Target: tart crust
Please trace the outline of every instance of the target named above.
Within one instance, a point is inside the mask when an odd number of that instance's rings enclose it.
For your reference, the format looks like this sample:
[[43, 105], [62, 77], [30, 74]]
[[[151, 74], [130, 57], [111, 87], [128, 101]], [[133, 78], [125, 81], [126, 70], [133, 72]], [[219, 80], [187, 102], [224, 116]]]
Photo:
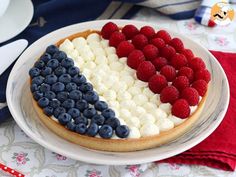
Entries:
[[[162, 145], [171, 141], [177, 138], [182, 135], [191, 128], [198, 119], [204, 107], [205, 102], [208, 94], [206, 93], [199, 103], [197, 108], [194, 112], [189, 118], [179, 125], [167, 131], [162, 132], [159, 134], [135, 139], [130, 138], [126, 139], [106, 139], [95, 137], [90, 137], [85, 135], [81, 135], [77, 133], [71, 131], [66, 128], [59, 123], [44, 114], [42, 109], [38, 106], [37, 102], [32, 98], [33, 106], [39, 117], [42, 122], [52, 131], [59, 136], [71, 142], [90, 149], [106, 151], [119, 152], [126, 152], [142, 150], [156, 147]], [[69, 36], [57, 42], [56, 45], [58, 46], [66, 39], [72, 40], [78, 37], [85, 37], [94, 32], [99, 33], [101, 32], [89, 30]]]

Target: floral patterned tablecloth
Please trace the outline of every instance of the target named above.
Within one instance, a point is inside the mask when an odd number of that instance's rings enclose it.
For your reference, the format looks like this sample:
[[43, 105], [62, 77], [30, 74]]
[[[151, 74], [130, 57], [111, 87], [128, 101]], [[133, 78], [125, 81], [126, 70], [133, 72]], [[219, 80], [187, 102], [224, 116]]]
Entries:
[[[150, 163], [138, 165], [114, 166], [93, 165], [73, 160], [48, 150], [33, 141], [19, 128], [13, 120], [10, 120], [0, 125], [0, 161], [6, 165], [18, 170], [28, 177], [106, 177], [156, 177], [154, 176], [163, 177], [178, 176], [185, 177], [191, 177], [195, 176], [199, 177], [203, 176], [208, 177], [216, 176], [221, 177], [236, 177], [236, 172], [227, 172], [202, 166], [191, 165], [183, 165], [162, 163], [160, 164]], [[236, 23], [235, 21], [227, 27], [218, 27], [211, 29], [198, 24], [192, 19], [189, 20], [175, 21], [161, 15], [149, 9], [144, 9], [137, 14], [133, 19], [157, 23], [162, 27], [171, 29], [189, 36], [194, 40], [197, 41], [211, 50], [215, 50], [236, 52]], [[8, 177], [10, 176], [0, 170], [0, 177]]]

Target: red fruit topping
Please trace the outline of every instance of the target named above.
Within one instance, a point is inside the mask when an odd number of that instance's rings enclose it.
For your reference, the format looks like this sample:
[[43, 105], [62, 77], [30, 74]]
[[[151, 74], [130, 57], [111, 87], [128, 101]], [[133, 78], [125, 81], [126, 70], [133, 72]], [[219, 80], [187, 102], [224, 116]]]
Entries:
[[140, 63], [141, 63], [146, 60], [145, 59], [143, 52], [139, 50], [134, 50], [128, 55], [127, 64], [128, 66], [134, 69], [137, 69]]
[[116, 31], [117, 32], [112, 33], [111, 37], [110, 35], [109, 44], [110, 46], [117, 47], [120, 42], [125, 41], [125, 39], [126, 39], [124, 34], [120, 32]]
[[159, 38], [155, 38], [151, 40], [150, 43], [154, 45], [159, 49], [163, 48], [164, 46], [165, 48], [165, 41], [163, 39]]
[[161, 71], [160, 70], [163, 66], [167, 65], [168, 61], [167, 62], [166, 58], [160, 57], [156, 58], [152, 61], [152, 62], [155, 67], [157, 71]]
[[137, 78], [143, 81], [147, 81], [146, 82], [155, 74], [156, 74], [155, 66], [149, 61], [144, 61], [140, 64], [139, 65], [137, 69], [137, 73], [136, 71]]
[[107, 22], [109, 23], [106, 23], [103, 27], [101, 31], [101, 34], [104, 39], [109, 39], [112, 33], [116, 31], [119, 31], [119, 29], [117, 25], [112, 22]]
[[180, 76], [176, 78], [172, 83], [172, 85], [176, 87], [180, 92], [184, 89], [190, 86], [190, 84], [188, 78], [185, 76]]
[[185, 88], [181, 93], [181, 98], [186, 99], [190, 106], [194, 106], [198, 104], [199, 100], [199, 96], [198, 92], [195, 88], [189, 87]]
[[167, 66], [163, 66], [160, 71], [160, 74], [164, 75], [166, 77], [167, 81], [173, 81], [176, 77], [176, 72], [175, 68], [169, 65], [165, 65]]
[[169, 43], [171, 39], [171, 38], [170, 34], [166, 31], [165, 30], [161, 30], [157, 32], [154, 36], [154, 38], [159, 37], [157, 38], [161, 38], [167, 43]]
[[164, 88], [163, 88], [160, 94], [160, 99], [162, 103], [169, 103], [173, 104], [179, 97], [179, 91], [173, 86], [168, 86]]
[[122, 41], [118, 46], [116, 50], [116, 52], [119, 58], [120, 57], [126, 57], [135, 49], [133, 45], [134, 44], [129, 43], [131, 42], [126, 41]]
[[153, 75], [149, 80], [148, 85], [150, 89], [153, 93], [157, 93], [160, 94], [163, 88], [165, 88], [168, 84], [166, 79], [163, 75], [157, 74]]
[[155, 35], [155, 31], [152, 27], [148, 26], [144, 26], [140, 29], [140, 33], [144, 35], [149, 39], [150, 39]]
[[132, 39], [135, 35], [139, 33], [139, 30], [133, 25], [130, 24], [125, 26], [122, 28], [122, 33], [124, 33], [124, 36], [125, 34], [127, 40]]
[[166, 57], [164, 58], [169, 59], [175, 54], [176, 54], [176, 52], [174, 48], [172, 46], [166, 45], [165, 47], [161, 48], [161, 51], [160, 52], [162, 57]]
[[137, 49], [141, 49], [142, 50], [144, 46], [146, 46], [148, 44], [148, 40], [147, 37], [142, 34], [139, 34], [135, 35], [132, 39], [132, 43], [136, 48]]
[[146, 59], [151, 61], [157, 57], [159, 53], [159, 52], [158, 48], [151, 44], [146, 45], [143, 49], [143, 52], [146, 58]]
[[174, 38], [169, 42], [169, 46], [170, 45], [175, 48], [176, 51], [180, 53], [182, 50], [183, 52], [184, 46], [184, 45], [182, 41], [178, 38]]
[[193, 69], [195, 71], [202, 69], [205, 69], [206, 65], [205, 67], [205, 64], [201, 58], [197, 57], [193, 58], [193, 59], [189, 61], [189, 67]]
[[188, 79], [191, 84], [194, 78], [194, 73], [192, 69], [188, 67], [184, 66], [185, 67], [180, 68], [177, 74], [177, 76], [186, 76]]
[[190, 113], [190, 108], [188, 102], [184, 99], [178, 99], [172, 106], [172, 111], [171, 109], [172, 115], [174, 115], [175, 116], [183, 119], [189, 117]]
[[196, 89], [198, 92], [200, 96], [204, 96], [207, 90], [207, 82], [204, 80], [198, 80], [194, 82], [193, 81], [192, 87]]
[[185, 55], [186, 59], [187, 57], [188, 63], [194, 56], [193, 52], [189, 49], [185, 49], [183, 50], [182, 50], [181, 54]]
[[177, 70], [186, 65], [187, 65], [187, 61], [186, 57], [182, 54], [179, 54], [177, 53], [173, 56], [172, 57], [170, 61], [170, 63], [176, 70], [177, 68]]
[[194, 79], [197, 80], [202, 79], [206, 81], [207, 83], [211, 80], [211, 76], [210, 72], [206, 69], [203, 69], [196, 71], [194, 75]]

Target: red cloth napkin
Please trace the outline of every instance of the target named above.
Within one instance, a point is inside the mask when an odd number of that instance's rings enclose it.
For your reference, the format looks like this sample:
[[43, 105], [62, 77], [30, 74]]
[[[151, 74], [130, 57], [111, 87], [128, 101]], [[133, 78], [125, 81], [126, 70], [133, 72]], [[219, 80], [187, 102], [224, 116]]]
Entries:
[[224, 119], [218, 128], [207, 138], [202, 142], [191, 149], [176, 156], [166, 159], [160, 162], [178, 163], [181, 164], [189, 164], [202, 165], [220, 169], [230, 171], [234, 171], [236, 167], [236, 53], [226, 53], [215, 51], [211, 51], [212, 53], [218, 60], [222, 66], [228, 78], [229, 83], [230, 87], [230, 101], [228, 109]]

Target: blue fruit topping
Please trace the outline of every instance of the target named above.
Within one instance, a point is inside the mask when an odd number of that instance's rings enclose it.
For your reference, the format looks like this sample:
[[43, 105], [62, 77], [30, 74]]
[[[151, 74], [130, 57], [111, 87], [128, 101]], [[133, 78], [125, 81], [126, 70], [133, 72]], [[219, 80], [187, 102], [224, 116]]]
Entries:
[[62, 74], [59, 78], [59, 82], [61, 82], [65, 84], [66, 84], [71, 82], [71, 76], [68, 74]]
[[103, 125], [105, 121], [105, 119], [102, 115], [98, 114], [97, 114], [93, 116], [91, 120], [91, 122], [95, 123], [99, 125]]
[[92, 118], [95, 114], [96, 116], [96, 110], [93, 108], [88, 108], [83, 111], [83, 115], [87, 118]]
[[77, 89], [77, 85], [75, 83], [71, 82], [71, 83], [66, 84], [66, 91], [71, 92], [69, 91], [76, 90]]
[[88, 105], [87, 101], [83, 100], [79, 100], [78, 102], [77, 100], [75, 107], [79, 109], [81, 112], [85, 110], [87, 107], [88, 109]]
[[51, 55], [48, 53], [43, 54], [40, 58], [40, 60], [41, 60], [46, 63], [51, 59]]
[[57, 76], [53, 74], [49, 74], [51, 75], [47, 75], [44, 82], [51, 85], [57, 82]]
[[46, 98], [48, 98], [50, 100], [54, 99], [56, 96], [56, 94], [54, 92], [50, 91], [46, 91], [44, 94]]
[[53, 90], [51, 91], [57, 92], [64, 91], [65, 87], [65, 85], [64, 84], [60, 82], [57, 82], [53, 84], [51, 88]]
[[74, 119], [80, 116], [80, 111], [78, 109], [74, 108], [70, 108], [67, 113], [70, 114], [73, 119]]
[[47, 66], [53, 69], [57, 68], [59, 65], [59, 61], [56, 59], [52, 59], [47, 62]]
[[76, 118], [75, 119], [75, 124], [78, 124], [83, 123], [87, 125], [88, 125], [88, 119], [83, 116], [81, 116]]
[[68, 74], [71, 74], [69, 75], [73, 76], [77, 74], [79, 74], [80, 71], [78, 67], [74, 66], [70, 67], [68, 70]]
[[49, 105], [49, 99], [45, 97], [43, 97], [38, 100], [38, 105], [42, 108], [43, 108]]
[[66, 126], [69, 130], [74, 131], [75, 131], [76, 124], [75, 123], [70, 121], [70, 122], [67, 123]]
[[77, 101], [77, 100], [81, 100], [82, 98], [82, 93], [78, 90], [74, 90], [69, 93], [69, 98], [73, 99]]
[[46, 76], [51, 74], [52, 72], [52, 68], [48, 67], [44, 67], [41, 71], [41, 75], [45, 77]]
[[31, 92], [35, 92], [35, 91], [39, 90], [39, 88], [37, 84], [32, 84], [30, 87]]
[[99, 132], [98, 132], [101, 137], [107, 139], [111, 138], [113, 134], [113, 130], [111, 126], [109, 125], [103, 125], [99, 130]]
[[98, 125], [95, 123], [91, 123], [87, 129], [86, 135], [87, 133], [87, 135], [92, 137], [96, 136], [97, 133], [99, 129]]
[[36, 61], [34, 65], [34, 67], [39, 68], [37, 69], [42, 69], [45, 65], [45, 63], [41, 60], [37, 61]]
[[107, 119], [115, 117], [115, 112], [111, 109], [107, 108], [109, 109], [107, 109], [103, 111], [102, 110], [102, 115]]
[[63, 107], [67, 109], [73, 108], [75, 105], [75, 101], [71, 99], [66, 99], [68, 100], [65, 100], [62, 104]]
[[40, 75], [40, 69], [39, 69], [35, 67], [34, 67], [29, 70], [29, 74], [31, 77], [32, 78], [33, 78]]
[[59, 51], [58, 47], [55, 46], [55, 45], [51, 45], [46, 48], [46, 53], [50, 53], [48, 54], [52, 55], [57, 52]]
[[70, 122], [72, 118], [71, 117], [68, 113], [63, 113], [58, 116], [58, 120], [60, 124], [65, 125], [69, 122]]
[[94, 106], [96, 110], [97, 108], [98, 111], [102, 111], [108, 108], [108, 104], [106, 102], [102, 101], [97, 101]]
[[87, 129], [87, 128], [86, 124], [82, 123], [78, 124], [77, 124], [75, 128], [75, 131], [80, 134], [85, 134], [85, 133]]
[[61, 66], [66, 67], [64, 68], [69, 68], [73, 66], [74, 66], [74, 61], [70, 58], [66, 58], [61, 61]]
[[47, 84], [44, 83], [40, 85], [42, 86], [39, 87], [39, 90], [43, 93], [48, 92], [46, 91], [50, 91], [51, 86]]
[[35, 91], [34, 93], [33, 91], [33, 96], [36, 101], [37, 101], [41, 98], [43, 97], [43, 93], [39, 91]]
[[83, 83], [79, 88], [79, 90], [83, 92], [84, 93], [86, 93], [88, 91], [92, 91], [93, 89], [93, 87], [91, 83], [85, 82], [87, 83]]
[[89, 103], [93, 104], [98, 101], [99, 97], [98, 94], [94, 91], [89, 91], [84, 94], [84, 99]]
[[59, 92], [56, 97], [59, 101], [63, 102], [68, 99], [69, 93], [64, 91], [63, 92]]
[[56, 99], [52, 99], [49, 104], [49, 106], [55, 109], [55, 108], [59, 107], [61, 103], [60, 102], [60, 101]]
[[121, 125], [117, 127], [115, 131], [116, 135], [121, 138], [127, 138], [129, 134], [129, 132], [130, 132], [128, 127], [125, 125]]
[[118, 127], [120, 125], [120, 121], [116, 118], [110, 118], [106, 120], [105, 123], [105, 124], [110, 125], [115, 131], [116, 127]]
[[36, 76], [38, 77], [34, 77], [31, 82], [31, 84], [34, 84], [39, 85], [43, 83], [44, 81], [44, 77], [40, 76]]
[[63, 59], [67, 58], [67, 56], [65, 52], [61, 51], [56, 51], [58, 52], [55, 52], [52, 58], [54, 58], [58, 60], [60, 63]]
[[72, 80], [73, 82], [80, 86], [82, 84], [86, 82], [87, 81], [85, 77], [85, 76], [78, 74], [76, 75], [72, 78]]
[[66, 73], [66, 68], [65, 68], [61, 66], [57, 67], [54, 71], [54, 74], [58, 76], [59, 76]]
[[53, 115], [54, 115], [57, 119], [59, 115], [66, 112], [65, 108], [61, 107], [56, 107], [58, 108], [55, 108]]
[[48, 116], [52, 116], [54, 111], [54, 109], [52, 107], [48, 106], [44, 108], [43, 109], [44, 114], [46, 114]]

